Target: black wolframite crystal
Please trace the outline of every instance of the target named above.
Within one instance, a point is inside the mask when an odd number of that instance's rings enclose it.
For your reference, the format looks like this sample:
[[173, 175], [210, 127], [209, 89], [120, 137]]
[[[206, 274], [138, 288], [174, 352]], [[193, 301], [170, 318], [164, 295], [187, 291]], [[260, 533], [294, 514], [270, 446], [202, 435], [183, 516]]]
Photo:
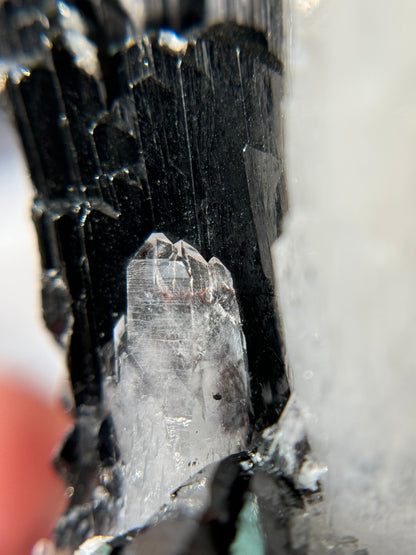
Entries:
[[[256, 432], [275, 422], [284, 407], [288, 394], [274, 302], [270, 245], [278, 234], [286, 204], [282, 166], [279, 105], [282, 87], [282, 65], [276, 54], [280, 38], [268, 28], [270, 21], [279, 28], [280, 8], [274, 5], [273, 17], [261, 28], [269, 33], [270, 46], [263, 31], [229, 21], [192, 31], [180, 51], [154, 33], [139, 34], [146, 23], [138, 22], [116, 2], [76, 2], [79, 18], [73, 18], [74, 5], [52, 4], [35, 6], [42, 16], [20, 29], [20, 40], [12, 47], [17, 66], [23, 59], [31, 71], [8, 78], [7, 89], [36, 189], [33, 216], [38, 234], [45, 279], [44, 302], [48, 325], [68, 348], [68, 361], [77, 409], [77, 428], [63, 453], [67, 470], [79, 487], [73, 505], [90, 500], [94, 467], [102, 478], [104, 465], [99, 456], [103, 417], [102, 380], [106, 370], [104, 352], [113, 335], [113, 327], [126, 309], [126, 267], [132, 256], [152, 232], [164, 232], [173, 242], [181, 239], [193, 245], [207, 261], [215, 255], [231, 271], [247, 344], [253, 410], [252, 429]], [[183, 2], [175, 17], [167, 2], [162, 14], [147, 6], [147, 23], [156, 26], [167, 23], [179, 30], [186, 24], [201, 22], [203, 11], [200, 3]], [[22, 8], [8, 2], [2, 5], [0, 45], [6, 55], [11, 21], [21, 21]], [[95, 531], [105, 530], [106, 524], [97, 517]], [[61, 298], [63, 306], [53, 308]], [[107, 444], [109, 453], [117, 449]]]
[[282, 175], [275, 121], [281, 77], [281, 63], [268, 49], [263, 34], [228, 22], [201, 32], [196, 40], [190, 41], [183, 57], [158, 44], [155, 37], [119, 48], [111, 59], [113, 87], [117, 89], [116, 97], [107, 110], [104, 82], [84, 70], [58, 36], [44, 61], [16, 84], [9, 80], [8, 87], [37, 192], [34, 213], [45, 271], [56, 270], [62, 275], [71, 295], [74, 322], [70, 348], [70, 367], [77, 405], [100, 402], [100, 363], [98, 349], [110, 340], [115, 320], [126, 310], [125, 271], [128, 260], [151, 232], [161, 230], [174, 240], [183, 239], [196, 247], [206, 259], [216, 255], [231, 270], [241, 308], [251, 374], [256, 428], [260, 429], [276, 420], [285, 401], [286, 385], [274, 307], [269, 244], [278, 234], [282, 208]]

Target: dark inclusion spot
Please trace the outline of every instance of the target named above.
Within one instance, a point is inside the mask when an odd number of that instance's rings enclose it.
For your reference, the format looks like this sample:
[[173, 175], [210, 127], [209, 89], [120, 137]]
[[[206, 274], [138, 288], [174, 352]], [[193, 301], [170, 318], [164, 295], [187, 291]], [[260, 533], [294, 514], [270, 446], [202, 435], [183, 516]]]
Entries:
[[213, 399], [217, 400], [221, 400], [222, 399], [222, 395], [221, 395], [218, 393], [217, 393], [213, 395]]
[[120, 453], [117, 444], [114, 426], [111, 416], [109, 414], [102, 422], [98, 436], [98, 450], [101, 463], [105, 466], [112, 466], [120, 459]]

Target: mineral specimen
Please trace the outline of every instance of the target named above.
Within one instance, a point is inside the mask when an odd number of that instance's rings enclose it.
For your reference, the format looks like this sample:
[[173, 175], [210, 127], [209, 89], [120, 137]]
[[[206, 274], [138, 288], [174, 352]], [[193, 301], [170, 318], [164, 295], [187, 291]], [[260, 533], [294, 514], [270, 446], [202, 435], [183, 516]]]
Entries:
[[[57, 529], [58, 545], [76, 547], [92, 533], [109, 533], [140, 524], [155, 510], [146, 528], [111, 540], [100, 539], [104, 552], [240, 553], [246, 547], [269, 553], [362, 553], [353, 537], [339, 538], [329, 530], [320, 485], [321, 469], [312, 455], [312, 448], [329, 462], [328, 488], [333, 520], [339, 530], [351, 525], [379, 553], [415, 553], [415, 460], [413, 446], [415, 372], [411, 346], [414, 334], [414, 211], [414, 98], [412, 84], [415, 9], [409, 0], [395, 7], [371, 0], [336, 3], [314, 0], [287, 3], [287, 49], [292, 83], [287, 87], [286, 138], [291, 209], [277, 252], [277, 270], [290, 374], [295, 395], [279, 423], [275, 424], [289, 396], [274, 305], [270, 249], [287, 208], [283, 173], [280, 101], [282, 93], [282, 10], [279, 0], [75, 0], [70, 2], [8, 0], [0, 5], [1, 87], [6, 87], [37, 192], [33, 212], [42, 256], [44, 318], [57, 339], [66, 348], [76, 404], [77, 427], [61, 452], [60, 464], [73, 488], [72, 507]], [[247, 432], [252, 432], [259, 451], [231, 456], [200, 471], [179, 487], [168, 501], [169, 492], [199, 467], [243, 446]], [[155, 230], [145, 249], [132, 259], [142, 242]], [[252, 415], [249, 410], [246, 361], [249, 369]], [[246, 352], [237, 309], [247, 343]]]
[[[70, 508], [56, 529], [57, 546], [76, 548], [90, 535], [114, 533], [147, 523], [134, 540], [116, 538], [110, 548], [140, 551], [162, 536], [191, 552], [224, 553], [240, 549], [248, 526], [257, 539], [257, 547], [272, 553], [313, 550], [303, 530], [305, 503], [301, 487], [320, 488], [308, 458], [292, 466], [269, 446], [287, 444], [289, 453], [306, 454], [306, 439], [294, 444], [298, 430], [296, 417], [294, 428], [271, 429], [259, 454], [233, 455], [191, 477], [198, 469], [244, 447], [251, 435], [255, 445], [263, 428], [276, 422], [289, 396], [274, 300], [270, 247], [278, 235], [287, 206], [283, 172], [280, 102], [282, 93], [281, 6], [279, 0], [221, 2], [94, 0], [19, 2], [11, 0], [0, 5], [1, 86], [6, 89], [21, 136], [36, 192], [33, 213], [41, 250], [44, 316], [48, 326], [67, 353], [76, 407], [76, 427], [63, 448], [58, 463], [73, 488]], [[142, 250], [137, 249], [153, 233]]]
[[168, 502], [171, 493], [201, 468], [228, 455], [242, 450], [247, 446], [249, 414], [249, 382], [244, 338], [231, 276], [218, 259], [212, 258], [208, 264], [194, 248], [182, 241], [172, 244], [162, 233], [151, 235], [129, 264], [127, 270], [127, 314], [124, 334], [119, 328], [116, 340], [116, 366], [114, 375], [106, 380], [104, 397], [111, 413], [119, 448], [123, 476], [121, 490], [122, 503], [113, 532], [125, 532], [129, 529], [143, 525], [162, 504]]
[[[61, 467], [74, 489], [70, 511], [58, 528], [58, 544], [76, 547], [88, 534], [112, 531], [119, 510], [121, 467], [115, 420], [107, 414], [104, 381], [110, 370], [106, 349], [115, 334], [122, 332], [122, 316], [127, 310], [126, 266], [151, 232], [164, 232], [174, 241], [181, 239], [194, 246], [206, 261], [217, 256], [231, 273], [245, 338], [249, 370], [252, 413], [248, 427], [256, 434], [277, 419], [287, 400], [288, 392], [275, 308], [270, 246], [279, 233], [286, 202], [281, 151], [280, 101], [282, 86], [280, 3], [253, 3], [252, 9], [225, 8], [186, 2], [176, 3], [133, 3], [102, 0], [97, 2], [42, 2], [29, 8], [10, 1], [0, 6], [0, 49], [3, 55], [4, 83], [18, 125], [36, 192], [33, 213], [42, 257], [45, 316], [56, 337], [68, 348], [68, 360], [76, 406], [77, 426], [62, 452]], [[217, 387], [205, 394], [214, 407], [222, 407], [228, 394]], [[183, 26], [197, 23], [201, 26], [185, 30]]]

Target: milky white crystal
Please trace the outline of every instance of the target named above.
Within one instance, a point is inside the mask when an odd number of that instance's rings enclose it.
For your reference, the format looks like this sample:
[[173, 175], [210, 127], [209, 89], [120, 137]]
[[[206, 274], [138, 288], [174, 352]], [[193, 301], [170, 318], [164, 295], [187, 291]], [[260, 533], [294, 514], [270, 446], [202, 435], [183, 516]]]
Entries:
[[276, 248], [275, 265], [291, 383], [307, 417], [308, 436], [320, 459], [329, 466], [325, 491], [330, 505], [330, 519], [340, 533], [354, 535], [376, 555], [416, 553], [416, 366], [413, 348], [416, 331], [416, 156], [416, 36], [414, 30], [416, 4], [409, 0], [396, 3], [372, 0], [287, 2], [286, 23], [287, 70], [288, 80], [285, 107], [287, 180], [290, 208], [283, 235]]
[[230, 274], [218, 259], [213, 258], [207, 263], [195, 249], [183, 241], [173, 244], [161, 233], [151, 235], [130, 263], [127, 270], [127, 313], [124, 335], [121, 322], [115, 329], [118, 364], [116, 375], [109, 379], [106, 388], [107, 403], [113, 418], [123, 466], [123, 503], [116, 532], [142, 525], [164, 503], [168, 502], [170, 494], [198, 470], [227, 455], [242, 450], [246, 445], [248, 419], [249, 389], [245, 345], [237, 303]]

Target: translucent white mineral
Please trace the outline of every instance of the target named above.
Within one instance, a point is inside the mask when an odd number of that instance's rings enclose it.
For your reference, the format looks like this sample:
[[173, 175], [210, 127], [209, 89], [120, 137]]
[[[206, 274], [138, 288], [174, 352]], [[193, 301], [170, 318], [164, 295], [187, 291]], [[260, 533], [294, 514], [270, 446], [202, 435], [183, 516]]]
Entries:
[[87, 540], [75, 551], [74, 555], [109, 555], [113, 549], [107, 544], [112, 538], [112, 536], [96, 536]]
[[293, 392], [278, 422], [264, 430], [262, 436], [264, 441], [261, 449], [263, 460], [272, 460], [276, 466], [288, 479], [292, 480], [297, 489], [304, 490], [317, 491], [328, 468], [318, 462], [310, 451], [304, 417], [296, 402], [296, 396]]
[[289, 79], [285, 104], [287, 177], [290, 211], [276, 251], [279, 302], [282, 314], [291, 381], [307, 418], [308, 438], [322, 461], [328, 464], [327, 494], [332, 522], [340, 533], [355, 535], [375, 555], [416, 554], [416, 367], [413, 349], [416, 333], [416, 156], [416, 76], [415, 36], [416, 4], [410, 0], [395, 3], [372, 0], [287, 2], [287, 58]]
[[162, 234], [152, 234], [130, 263], [127, 270], [127, 316], [124, 336], [119, 324], [115, 330], [119, 371], [108, 380], [105, 394], [113, 419], [120, 449], [124, 475], [122, 497], [124, 501], [115, 533], [142, 525], [158, 508], [169, 500], [170, 493], [203, 467], [227, 455], [243, 449], [246, 443], [249, 402], [249, 388], [245, 346], [237, 302], [230, 274], [217, 258], [212, 258], [208, 264], [195, 249], [183, 241], [173, 244]]

